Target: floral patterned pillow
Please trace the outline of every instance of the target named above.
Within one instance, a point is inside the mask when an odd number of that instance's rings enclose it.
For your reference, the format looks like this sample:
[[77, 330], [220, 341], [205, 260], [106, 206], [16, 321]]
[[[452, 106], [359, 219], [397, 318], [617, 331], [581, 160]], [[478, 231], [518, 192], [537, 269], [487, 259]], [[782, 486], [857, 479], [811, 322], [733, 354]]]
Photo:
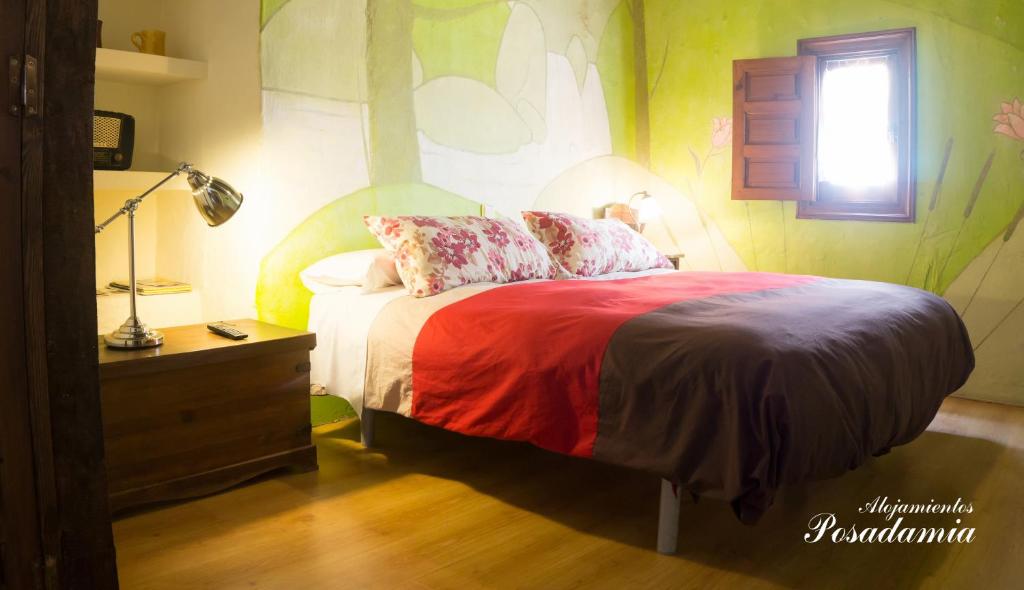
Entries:
[[593, 276], [622, 271], [638, 271], [656, 268], [672, 268], [670, 261], [663, 255], [645, 238], [616, 219], [593, 220], [566, 214], [543, 212], [523, 212], [523, 216], [530, 230], [547, 248], [553, 259], [570, 273], [579, 276]]
[[552, 279], [566, 273], [548, 256], [546, 249], [524, 228], [511, 220], [470, 216], [448, 217], [404, 216], [365, 216], [363, 221], [384, 247], [395, 254], [397, 270], [404, 284], [414, 297], [427, 297], [466, 284], [486, 282], [505, 283], [533, 279]]

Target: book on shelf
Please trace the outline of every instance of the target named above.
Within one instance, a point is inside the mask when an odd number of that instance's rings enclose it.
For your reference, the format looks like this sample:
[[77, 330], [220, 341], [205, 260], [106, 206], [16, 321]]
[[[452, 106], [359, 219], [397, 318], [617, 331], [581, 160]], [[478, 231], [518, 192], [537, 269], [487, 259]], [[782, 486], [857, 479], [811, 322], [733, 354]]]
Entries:
[[[152, 278], [148, 279], [140, 279], [136, 280], [136, 290], [139, 295], [156, 295], [165, 294], [184, 293], [192, 291], [191, 285], [187, 283], [161, 278]], [[110, 282], [109, 287], [116, 292], [128, 292], [130, 287], [127, 280], [123, 281], [114, 280]]]

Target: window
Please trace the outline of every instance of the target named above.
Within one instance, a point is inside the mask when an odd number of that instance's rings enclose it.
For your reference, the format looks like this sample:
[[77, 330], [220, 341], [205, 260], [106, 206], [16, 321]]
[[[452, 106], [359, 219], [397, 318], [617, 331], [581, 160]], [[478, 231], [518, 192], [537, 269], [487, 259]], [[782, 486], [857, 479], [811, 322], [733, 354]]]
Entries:
[[736, 61], [734, 65], [734, 158], [733, 199], [798, 200], [798, 218], [892, 221], [914, 221], [913, 143], [915, 30], [903, 30], [801, 40], [798, 45], [800, 57]]
[[819, 138], [817, 152], [820, 185], [835, 190], [867, 191], [892, 187], [896, 181], [896, 152], [890, 128], [890, 66], [888, 57], [827, 60], [824, 64], [820, 84], [818, 124]]
[[885, 220], [913, 222], [914, 218], [914, 200], [913, 147], [915, 29], [893, 31], [803, 40], [799, 42], [799, 54], [817, 57], [818, 105], [817, 136], [817, 194], [815, 201], [799, 203], [798, 218]]

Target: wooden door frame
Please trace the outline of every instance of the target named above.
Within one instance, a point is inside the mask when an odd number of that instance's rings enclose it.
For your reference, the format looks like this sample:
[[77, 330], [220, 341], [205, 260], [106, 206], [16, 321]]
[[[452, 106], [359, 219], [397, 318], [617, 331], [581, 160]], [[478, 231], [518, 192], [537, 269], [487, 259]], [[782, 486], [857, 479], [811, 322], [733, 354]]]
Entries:
[[[43, 542], [36, 496], [32, 413], [29, 393], [23, 257], [19, 255], [2, 255], [0, 261], [0, 322], [4, 328], [0, 348], [0, 506], [0, 552], [4, 560], [0, 568], [0, 587], [16, 588], [41, 585], [42, 581]], [[3, 111], [0, 115], [0, 253], [21, 253], [23, 241], [22, 210], [22, 159], [23, 119], [11, 113], [9, 79], [10, 59], [22, 60], [26, 50], [27, 0], [0, 0], [0, 48], [4, 70]]]
[[[6, 304], [0, 314], [4, 329], [0, 341], [0, 375], [9, 381], [0, 393], [0, 450], [4, 458], [0, 475], [4, 582], [10, 588], [117, 588], [116, 570], [106, 491], [97, 361], [91, 148], [97, 0], [0, 0], [5, 17], [0, 24], [4, 66], [12, 55], [38, 59], [38, 110], [12, 114], [7, 84], [1, 99], [0, 183], [3, 190], [0, 220], [0, 292]], [[20, 151], [12, 149], [12, 136], [20, 145]]]

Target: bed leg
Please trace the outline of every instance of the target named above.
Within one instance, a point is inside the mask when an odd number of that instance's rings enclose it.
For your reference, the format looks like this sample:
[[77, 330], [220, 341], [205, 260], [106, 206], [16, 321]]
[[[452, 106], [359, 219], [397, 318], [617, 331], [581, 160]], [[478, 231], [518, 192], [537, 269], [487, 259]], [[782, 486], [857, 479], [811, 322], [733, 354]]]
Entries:
[[372, 409], [364, 407], [360, 419], [361, 443], [367, 448], [371, 448], [374, 446], [375, 420], [376, 411]]
[[679, 490], [668, 480], [662, 479], [661, 483], [657, 545], [658, 553], [670, 555], [676, 553], [678, 537], [680, 504]]

